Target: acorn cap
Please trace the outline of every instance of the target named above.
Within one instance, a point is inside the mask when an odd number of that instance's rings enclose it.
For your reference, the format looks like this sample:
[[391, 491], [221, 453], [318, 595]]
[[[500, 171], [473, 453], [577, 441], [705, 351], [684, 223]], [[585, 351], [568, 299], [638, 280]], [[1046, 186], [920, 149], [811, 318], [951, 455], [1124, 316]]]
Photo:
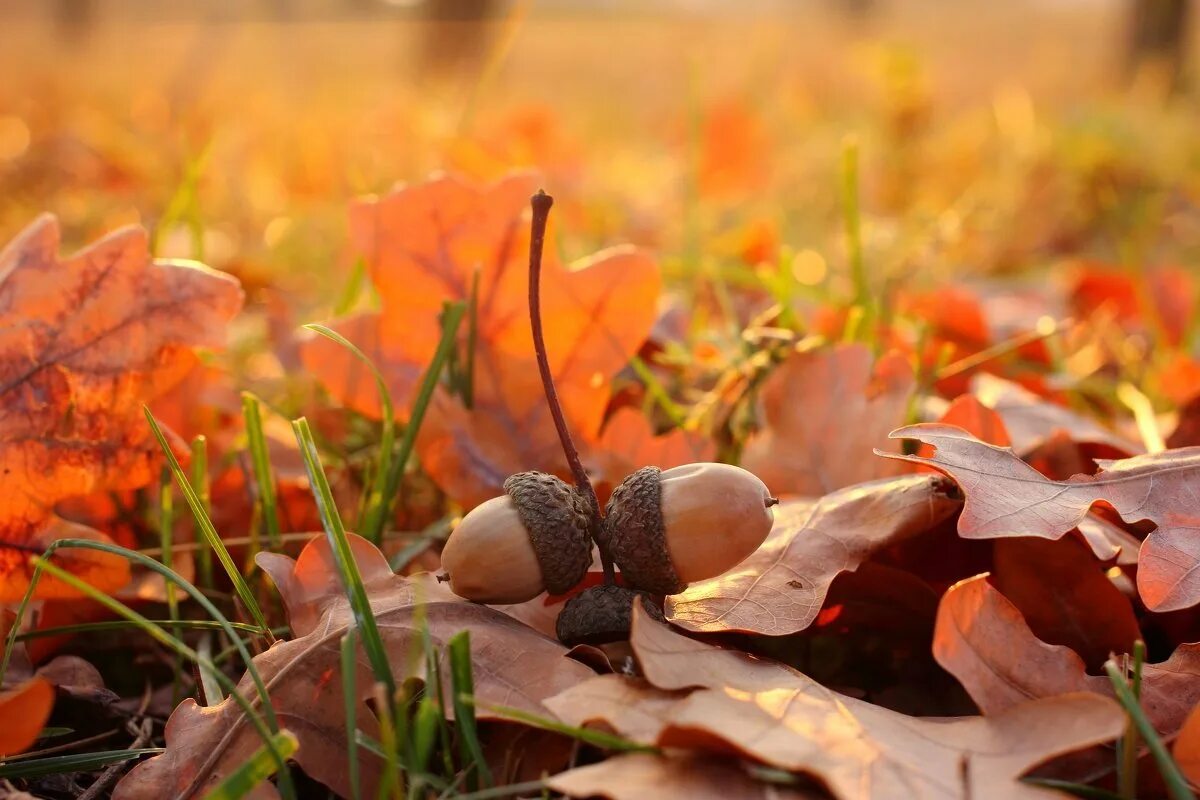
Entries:
[[556, 631], [559, 640], [568, 647], [580, 644], [599, 645], [629, 639], [633, 602], [636, 597], [643, 597], [643, 606], [651, 617], [661, 622], [666, 622], [662, 611], [647, 592], [635, 590], [620, 586], [607, 584], [588, 588], [567, 602], [557, 618]]
[[662, 510], [661, 471], [658, 467], [644, 467], [631, 474], [614, 489], [607, 505], [602, 532], [602, 541], [628, 583], [656, 594], [666, 595], [680, 593], [687, 585], [676, 573], [668, 548]]
[[592, 561], [592, 541], [588, 530], [593, 516], [586, 500], [568, 484], [555, 476], [536, 471], [512, 474], [504, 483], [504, 489], [512, 500], [535, 553], [546, 589], [551, 594], [563, 594], [583, 579]]

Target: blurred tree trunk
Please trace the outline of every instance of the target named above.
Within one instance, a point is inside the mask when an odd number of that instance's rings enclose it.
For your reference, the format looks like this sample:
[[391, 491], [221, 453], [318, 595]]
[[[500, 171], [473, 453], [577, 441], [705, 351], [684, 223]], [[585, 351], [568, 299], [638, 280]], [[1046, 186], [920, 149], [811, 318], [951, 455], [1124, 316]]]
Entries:
[[501, 6], [500, 0], [425, 0], [423, 7], [426, 30], [422, 45], [421, 61], [424, 68], [434, 74], [460, 73], [466, 70], [474, 71], [485, 60]]
[[71, 44], [76, 44], [88, 36], [96, 23], [97, 7], [94, 0], [56, 0], [53, 7], [53, 16], [55, 28], [59, 36], [65, 41]]
[[1186, 58], [1188, 26], [1192, 0], [1133, 0], [1128, 35], [1126, 70], [1128, 79], [1140, 82], [1148, 78], [1169, 92], [1178, 89], [1183, 78]]

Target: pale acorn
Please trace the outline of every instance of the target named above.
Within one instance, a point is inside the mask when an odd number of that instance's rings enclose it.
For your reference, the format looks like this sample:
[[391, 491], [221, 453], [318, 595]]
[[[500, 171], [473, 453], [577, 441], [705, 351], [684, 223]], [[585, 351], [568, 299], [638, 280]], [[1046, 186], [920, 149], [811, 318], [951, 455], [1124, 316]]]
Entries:
[[513, 474], [504, 483], [505, 495], [486, 501], [467, 514], [450, 535], [442, 552], [442, 564], [453, 592], [466, 599], [488, 604], [512, 604], [530, 600], [542, 592], [563, 593], [581, 581], [591, 563], [592, 543], [588, 528], [592, 517], [587, 502], [568, 484], [552, 475], [533, 471]]
[[673, 594], [682, 591], [688, 583], [715, 577], [728, 571], [754, 552], [769, 534], [774, 520], [771, 507], [777, 503], [761, 480], [749, 471], [726, 464], [703, 462], [662, 470], [650, 466], [635, 471], [615, 488], [608, 503], [601, 538], [628, 584], [655, 594]]

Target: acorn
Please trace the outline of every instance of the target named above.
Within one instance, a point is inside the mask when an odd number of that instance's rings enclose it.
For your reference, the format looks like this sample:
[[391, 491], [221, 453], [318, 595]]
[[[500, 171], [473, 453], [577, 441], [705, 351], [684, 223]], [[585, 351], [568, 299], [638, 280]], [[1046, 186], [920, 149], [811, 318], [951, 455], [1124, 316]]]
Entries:
[[571, 486], [555, 476], [535, 471], [513, 474], [504, 482], [505, 495], [486, 501], [468, 513], [450, 535], [442, 552], [442, 562], [453, 592], [466, 599], [487, 604], [510, 604], [524, 602], [545, 591], [555, 594], [564, 593], [582, 580], [592, 562], [592, 541], [588, 530], [592, 517], [589, 502]]
[[777, 503], [761, 480], [749, 471], [731, 465], [703, 462], [663, 470], [647, 466], [632, 473], [613, 490], [606, 512], [600, 539], [628, 583], [657, 595], [680, 593], [690, 582], [715, 577], [731, 569], [756, 550], [769, 534], [774, 520], [771, 507]]
[[556, 621], [556, 636], [564, 645], [571, 646], [581, 644], [598, 645], [627, 640], [629, 636], [632, 617], [632, 607], [634, 599], [639, 596], [643, 598], [643, 605], [652, 618], [665, 623], [664, 615], [649, 593], [611, 584], [605, 584], [588, 588], [566, 602]]

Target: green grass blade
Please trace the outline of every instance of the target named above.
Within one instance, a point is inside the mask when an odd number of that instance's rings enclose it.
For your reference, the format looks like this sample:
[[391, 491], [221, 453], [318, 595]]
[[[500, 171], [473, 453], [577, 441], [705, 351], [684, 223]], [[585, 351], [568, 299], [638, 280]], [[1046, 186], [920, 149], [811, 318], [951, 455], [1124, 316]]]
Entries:
[[464, 794], [454, 795], [454, 800], [497, 800], [519, 794], [538, 791], [544, 792], [546, 788], [545, 781], [535, 780], [484, 789]]
[[850, 271], [855, 293], [854, 304], [861, 308], [864, 316], [861, 332], [868, 339], [872, 338], [874, 317], [873, 308], [874, 302], [865, 267], [862, 241], [859, 178], [859, 147], [856, 139], [849, 137], [843, 145], [841, 198]]
[[138, 749], [125, 749], [24, 760], [0, 765], [0, 779], [22, 779], [75, 772], [91, 771], [144, 756], [161, 754], [165, 748], [140, 748]]
[[487, 787], [493, 783], [479, 740], [474, 705], [472, 701], [474, 689], [470, 649], [470, 635], [467, 629], [453, 635], [448, 644], [452, 685], [452, 701], [462, 754], [464, 769], [468, 770], [468, 786], [473, 789], [477, 788], [476, 775]]
[[1172, 800], [1196, 800], [1184, 777], [1151, 723], [1150, 723], [1127, 681], [1113, 661], [1109, 659], [1104, 666], [1118, 700], [1136, 727], [1138, 732], [1153, 756], [1167, 789], [1168, 794]]
[[466, 361], [463, 378], [462, 395], [464, 406], [469, 410], [473, 408], [476, 353], [478, 341], [478, 316], [479, 286], [481, 271], [477, 266], [473, 271], [470, 295], [468, 305], [467, 320], [468, 324], [466, 350]]
[[330, 544], [341, 582], [351, 607], [357, 629], [363, 640], [363, 646], [377, 681], [385, 686], [389, 697], [394, 697], [396, 687], [389, 660], [340, 516], [327, 479], [307, 420], [302, 417], [292, 423], [321, 519]]
[[625, 752], [658, 752], [657, 748], [630, 740], [620, 736], [599, 730], [572, 726], [519, 709], [505, 706], [486, 704], [477, 704], [495, 713], [533, 727], [563, 735], [591, 745], [611, 750]]
[[398, 800], [403, 796], [404, 788], [399, 756], [400, 749], [396, 730], [395, 697], [387, 692], [386, 687], [380, 683], [376, 683], [374, 689], [382, 750], [385, 767], [384, 774], [377, 792], [377, 800], [382, 800], [390, 796]]
[[391, 462], [385, 488], [385, 519], [389, 517], [403, 474], [415, 445], [417, 436], [445, 365], [453, 351], [457, 333], [466, 311], [465, 303], [445, 303], [442, 316], [442, 327], [438, 347], [432, 360], [424, 375], [395, 458]]
[[289, 758], [297, 751], [299, 744], [296, 736], [286, 729], [272, 736], [270, 748], [266, 746], [260, 747], [250, 758], [231, 773], [214, 789], [205, 796], [205, 800], [239, 800], [277, 771], [279, 764], [272, 751]]
[[[1131, 718], [1120, 741], [1118, 751], [1118, 793], [1127, 800], [1132, 800], [1136, 797], [1137, 781], [1137, 767], [1139, 744], [1137, 729]], [[1131, 671], [1131, 689], [1134, 699], [1140, 702], [1143, 663], [1145, 658], [1145, 645], [1140, 639], [1133, 644]]]
[[197, 646], [197, 651], [200, 657], [198, 664], [201, 688], [203, 692], [204, 701], [203, 705], [208, 706], [215, 705], [225, 699], [225, 695], [217, 678], [213, 673], [213, 669], [217, 669], [213, 660], [211, 639], [209, 634], [204, 634]]
[[333, 316], [338, 317], [346, 315], [356, 306], [367, 277], [367, 266], [365, 258], [361, 256], [354, 261], [351, 273], [333, 309]]
[[269, 640], [273, 641], [266, 619], [252, 592], [213, 525], [202, 500], [188, 480], [156, 420], [147, 406], [144, 410], [148, 422], [166, 457], [169, 467], [193, 514], [200, 533], [222, 564], [238, 596], [260, 630]]
[[281, 546], [281, 530], [278, 513], [275, 483], [269, 456], [269, 452], [262, 425], [261, 404], [257, 397], [249, 392], [242, 392], [242, 408], [257, 495], [270, 546], [276, 550]]
[[[193, 440], [190, 447], [191, 455], [190, 485], [198, 498], [205, 515], [209, 514], [211, 503], [208, 475], [207, 440], [203, 435], [198, 435]], [[212, 559], [209, 549], [202, 549], [197, 552], [197, 570], [199, 583], [207, 589], [214, 588]]]
[[[114, 554], [153, 571], [179, 587], [220, 625], [241, 657], [256, 692], [269, 728], [264, 727], [256, 712], [238, 692], [232, 692], [235, 699], [245, 712], [250, 723], [265, 741], [280, 728], [264, 682], [243, 640], [238, 636], [234, 626], [200, 590], [168, 567], [141, 553], [127, 549], [115, 544], [85, 539], [63, 539], [52, 542], [41, 558], [48, 559], [58, 549], [79, 548]], [[190, 648], [142, 616], [98, 592], [103, 599], [101, 604], [116, 603], [118, 615], [123, 616], [156, 640], [163, 641], [160, 636], [167, 637], [166, 645], [175, 652], [188, 657]], [[26, 592], [16, 610], [16, 620], [5, 644], [4, 656], [0, 663], [0, 683], [3, 678], [17, 639], [17, 632], [34, 593], [43, 570], [40, 563], [35, 568]], [[291, 798], [295, 795], [289, 772], [284, 771], [281, 775], [280, 788], [285, 797]], [[85, 593], [97, 591], [92, 587], [83, 583]], [[219, 673], [218, 681], [229, 681], [223, 673]], [[231, 681], [225, 688], [233, 689]]]
[[[95, 588], [43, 557], [33, 556], [30, 561], [35, 565], [35, 579], [44, 572], [77, 590], [105, 608], [136, 623], [143, 632], [160, 643], [192, 662], [210, 669], [214, 677], [242, 709], [264, 743], [271, 747], [272, 733], [254, 708], [242, 694], [236, 691], [236, 685], [210, 662], [184, 643], [127, 606]], [[286, 758], [276, 752], [272, 745], [272, 751], [281, 767], [286, 775]], [[270, 702], [263, 704], [269, 709]], [[290, 778], [287, 786], [290, 790]], [[274, 719], [273, 711], [270, 718]]]
[[389, 504], [387, 500], [386, 485], [395, 443], [395, 418], [393, 402], [386, 380], [372, 361], [363, 351], [339, 333], [323, 325], [313, 323], [303, 327], [327, 338], [345, 348], [365, 365], [374, 377], [382, 409], [382, 425], [378, 464], [374, 472], [366, 504], [366, 509], [358, 527], [360, 535], [377, 545], [381, 541]]
[[358, 703], [356, 681], [357, 668], [355, 631], [351, 627], [342, 637], [340, 647], [340, 662], [344, 702], [345, 728], [348, 745], [348, 760], [347, 765], [351, 790], [350, 800], [360, 800], [360, 777], [358, 747], [356, 742], [357, 714]]
[[[16, 636], [16, 641], [24, 641], [42, 638], [83, 633], [99, 633], [134, 628], [138, 627], [128, 620], [107, 620], [97, 622], [73, 624], [25, 631]], [[210, 620], [164, 619], [150, 619], [151, 623], [168, 629], [175, 628], [182, 630], [225, 630], [221, 623]], [[234, 630], [258, 634], [260, 630], [255, 626], [242, 623], [231, 622], [227, 624]], [[173, 635], [180, 636], [173, 631]]]

